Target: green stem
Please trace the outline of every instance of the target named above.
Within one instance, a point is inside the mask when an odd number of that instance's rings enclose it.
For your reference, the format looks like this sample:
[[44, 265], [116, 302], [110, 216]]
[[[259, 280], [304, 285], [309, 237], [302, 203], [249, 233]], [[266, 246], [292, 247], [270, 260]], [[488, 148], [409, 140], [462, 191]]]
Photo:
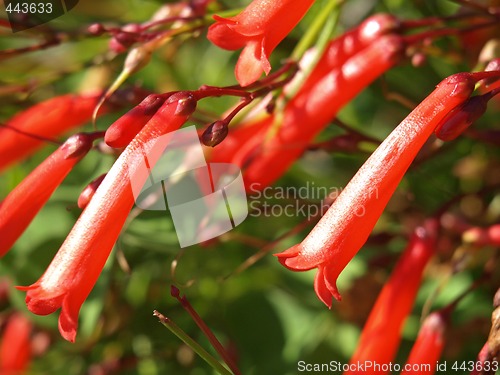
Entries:
[[[308, 29], [305, 35], [301, 39], [293, 51], [291, 56], [292, 60], [298, 61], [311, 46], [315, 44], [318, 46], [319, 41], [323, 39], [328, 40], [336, 25], [337, 25], [340, 12], [338, 8], [343, 4], [344, 0], [329, 0], [325, 6], [323, 7], [319, 15]], [[326, 40], [323, 44], [326, 45]]]
[[153, 315], [159, 318], [161, 324], [167, 328], [175, 335], [187, 345], [196, 353], [215, 370], [222, 375], [233, 375], [230, 371], [223, 366], [220, 362], [211, 355], [199, 344], [178, 326], [171, 320], [159, 312], [154, 309]]
[[299, 90], [302, 85], [316, 65], [322, 56], [337, 25], [340, 14], [340, 6], [344, 0], [330, 0], [324, 11], [316, 18], [312, 26], [296, 47], [292, 54], [292, 58], [296, 61], [298, 61], [315, 40], [316, 53], [311, 63], [305, 68], [303, 68], [303, 74], [300, 81], [295, 81], [290, 89], [287, 93], [287, 97], [293, 97]]

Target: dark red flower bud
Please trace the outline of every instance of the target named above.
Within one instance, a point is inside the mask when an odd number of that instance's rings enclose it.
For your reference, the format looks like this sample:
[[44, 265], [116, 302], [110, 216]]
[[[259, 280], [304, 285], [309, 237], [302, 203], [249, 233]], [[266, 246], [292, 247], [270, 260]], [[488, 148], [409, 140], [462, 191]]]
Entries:
[[115, 148], [121, 148], [126, 147], [152, 117], [162, 105], [165, 101], [164, 97], [155, 94], [151, 94], [145, 98], [142, 102], [117, 120], [108, 128], [105, 134], [105, 141], [108, 146]]
[[177, 108], [174, 114], [180, 116], [188, 116], [192, 114], [196, 109], [197, 105], [197, 101], [191, 93], [181, 92], [171, 96], [168, 101], [171, 102], [178, 100]]
[[492, 97], [486, 93], [485, 95], [481, 95], [472, 97], [464, 103], [450, 112], [435, 129], [435, 135], [440, 139], [444, 141], [450, 141], [455, 139], [486, 112], [488, 100]]
[[77, 202], [78, 206], [80, 209], [84, 209], [88, 204], [94, 195], [97, 189], [103, 180], [105, 178], [106, 174], [102, 174], [87, 185], [80, 195]]
[[180, 298], [180, 291], [175, 285], [171, 285], [171, 296], [175, 298]]
[[127, 50], [127, 46], [124, 45], [120, 43], [117, 39], [113, 37], [109, 40], [109, 44], [108, 45], [109, 49], [117, 54], [119, 54], [123, 53]]
[[61, 151], [63, 151], [64, 158], [67, 159], [80, 157], [86, 155], [91, 148], [95, 137], [88, 134], [82, 134], [76, 134], [70, 137], [61, 147]]
[[203, 133], [201, 137], [202, 143], [207, 146], [214, 147], [223, 141], [226, 137], [228, 133], [228, 126], [226, 122], [220, 120], [211, 124]]
[[88, 33], [93, 34], [91, 35], [99, 36], [103, 34], [106, 30], [102, 24], [98, 23], [94, 23], [87, 28]]

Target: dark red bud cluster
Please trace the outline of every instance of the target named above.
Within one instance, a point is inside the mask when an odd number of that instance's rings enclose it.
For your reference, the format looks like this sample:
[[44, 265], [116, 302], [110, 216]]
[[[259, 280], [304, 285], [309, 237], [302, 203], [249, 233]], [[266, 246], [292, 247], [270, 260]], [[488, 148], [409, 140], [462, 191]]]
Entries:
[[129, 24], [118, 30], [113, 32], [113, 36], [110, 40], [109, 47], [113, 52], [118, 53], [123, 53], [130, 47], [134, 44], [138, 42], [144, 41], [144, 36], [141, 34], [143, 30], [141, 25], [137, 24]]

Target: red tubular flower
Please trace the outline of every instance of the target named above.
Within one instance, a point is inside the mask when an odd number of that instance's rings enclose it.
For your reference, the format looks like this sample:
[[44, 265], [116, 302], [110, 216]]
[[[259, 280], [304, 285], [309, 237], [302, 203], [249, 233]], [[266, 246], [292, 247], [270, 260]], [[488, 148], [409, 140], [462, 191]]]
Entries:
[[[435, 236], [433, 232], [420, 227], [415, 232], [390, 277], [384, 286], [365, 324], [356, 350], [349, 363], [355, 365], [368, 361], [379, 364], [389, 364], [394, 358], [399, 345], [401, 329], [406, 318], [411, 310], [420, 285], [423, 271], [429, 260], [434, 253]], [[365, 372], [353, 371], [345, 371], [343, 375], [352, 374], [361, 374]], [[372, 373], [386, 373], [383, 371], [372, 371]]]
[[315, 280], [315, 290], [318, 296], [327, 306], [331, 307], [331, 297], [341, 298], [336, 286], [336, 279], [343, 269], [364, 244], [400, 181], [411, 163], [436, 126], [448, 112], [468, 99], [474, 89], [475, 78], [469, 73], [461, 73], [449, 77], [441, 82], [437, 87], [384, 141], [358, 171], [319, 222], [302, 242], [277, 255], [281, 264], [294, 271], [305, 271], [317, 267], [318, 271]]
[[5, 198], [0, 207], [0, 257], [6, 253], [25, 230], [36, 215], [77, 162], [81, 160], [92, 147], [92, 142], [98, 134], [78, 134], [71, 137], [34, 170]]
[[[27, 287], [17, 287], [27, 291], [26, 302], [29, 310], [38, 315], [47, 315], [62, 307], [59, 319], [59, 331], [66, 340], [74, 342], [78, 324], [78, 316], [80, 308], [95, 284], [117, 238], [134, 203], [134, 197], [128, 176], [140, 171], [139, 167], [143, 161], [143, 152], [149, 152], [146, 148], [152, 145], [157, 137], [178, 129], [189, 117], [189, 113], [177, 110], [181, 100], [194, 100], [191, 95], [181, 92], [169, 98], [123, 152], [107, 174], [46, 271], [38, 281]], [[137, 177], [145, 180], [147, 176]]]
[[[287, 105], [284, 111], [283, 119], [276, 135], [263, 143], [258, 155], [249, 164], [244, 173], [245, 184], [257, 188], [264, 188], [268, 186], [282, 175], [294, 161], [298, 159], [313, 139], [335, 116], [341, 108], [378, 77], [393, 66], [400, 58], [405, 45], [400, 37], [393, 35], [387, 35], [378, 39], [361, 52], [353, 56], [341, 66], [331, 70], [306, 91], [300, 91]], [[319, 64], [317, 69], [322, 69]], [[268, 169], [272, 165], [272, 170]]]
[[94, 108], [99, 101], [100, 93], [85, 95], [64, 95], [53, 98], [37, 104], [16, 115], [7, 122], [8, 128], [0, 128], [0, 171], [4, 169], [13, 163], [30, 155], [43, 145], [44, 141], [35, 137], [48, 138], [56, 137], [75, 127], [87, 122], [91, 119]]
[[[392, 15], [380, 13], [369, 17], [358, 26], [348, 31], [331, 41], [327, 46], [323, 54], [311, 73], [307, 78], [301, 88], [301, 92], [305, 93], [309, 92], [315, 84], [329, 74], [333, 69], [337, 69], [347, 62], [350, 58], [359, 53], [382, 36], [395, 32], [400, 28], [400, 21]], [[387, 51], [380, 51], [385, 53]]]
[[246, 86], [258, 80], [263, 71], [268, 74], [271, 69], [269, 58], [270, 54], [276, 47], [299, 22], [315, 0], [254, 0], [245, 10], [235, 17], [225, 18], [213, 16], [217, 22], [210, 27], [207, 36], [212, 43], [226, 50], [237, 50], [244, 47], [236, 66], [235, 73], [237, 79], [241, 86]]
[[[299, 91], [286, 107], [283, 115], [269, 116], [259, 121], [262, 126], [248, 128], [248, 132], [231, 131], [226, 139], [212, 151], [212, 157], [220, 162], [227, 162], [248, 168], [243, 172], [248, 190], [261, 190], [279, 178], [302, 153], [316, 135], [326, 126], [342, 107], [365, 87], [399, 60], [404, 44], [401, 38], [395, 35], [377, 40], [382, 36], [398, 29], [401, 23], [394, 17], [386, 14], [378, 14], [368, 18], [359, 26], [332, 40]], [[268, 140], [266, 136], [269, 127], [274, 121], [278, 121], [278, 133]]]
[[441, 355], [444, 345], [444, 333], [446, 324], [441, 313], [431, 313], [424, 321], [420, 330], [416, 341], [413, 346], [405, 366], [405, 370], [400, 374], [429, 374], [431, 375], [435, 373], [437, 363]]
[[30, 336], [32, 328], [32, 325], [30, 321], [20, 313], [15, 313], [9, 317], [0, 344], [0, 374], [5, 375], [21, 375], [27, 368], [31, 358], [31, 347]]

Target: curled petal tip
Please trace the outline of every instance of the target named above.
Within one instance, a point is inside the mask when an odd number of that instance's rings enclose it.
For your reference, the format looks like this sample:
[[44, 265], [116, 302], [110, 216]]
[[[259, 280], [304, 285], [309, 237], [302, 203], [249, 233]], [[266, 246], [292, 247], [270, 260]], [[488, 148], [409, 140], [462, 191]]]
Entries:
[[77, 332], [78, 324], [78, 316], [81, 305], [81, 303], [76, 303], [76, 301], [71, 302], [70, 298], [66, 297], [62, 303], [61, 313], [59, 317], [58, 326], [61, 336], [66, 340], [73, 343], [75, 342]]
[[44, 295], [44, 292], [34, 285], [27, 287], [23, 287], [24, 289], [19, 290], [26, 290], [27, 294], [25, 300], [28, 310], [37, 315], [48, 315], [54, 312], [60, 308], [62, 301], [64, 297], [64, 291], [57, 295]]
[[316, 264], [311, 265], [310, 261], [306, 258], [301, 255], [303, 249], [301, 244], [299, 243], [280, 253], [274, 254], [278, 259], [281, 264], [287, 268], [294, 271], [305, 271], [316, 267]]
[[267, 66], [262, 65], [263, 60], [267, 61], [267, 56], [261, 56], [262, 43], [259, 39], [249, 41], [241, 53], [235, 68], [235, 73], [238, 83], [243, 87], [247, 86], [257, 81], [261, 76]]
[[59, 331], [62, 337], [69, 342], [74, 343], [76, 339], [76, 327], [69, 322], [64, 319], [63, 318], [63, 314], [61, 314], [58, 325]]
[[27, 291], [31, 289], [33, 287], [29, 286], [15, 286], [16, 289], [22, 291]]
[[218, 22], [220, 22], [228, 24], [232, 24], [234, 25], [238, 23], [237, 21], [229, 18], [225, 18], [218, 15], [213, 15], [213, 19]]
[[336, 286], [336, 277], [334, 277], [333, 282], [330, 279], [332, 275], [329, 275], [325, 266], [320, 266], [316, 275], [314, 283], [314, 288], [317, 295], [320, 300], [331, 310], [332, 304], [332, 297], [334, 297], [337, 301], [341, 301], [341, 297]]
[[282, 252], [274, 254], [273, 255], [279, 258], [280, 262], [283, 258], [284, 259], [297, 256], [300, 253], [301, 249], [301, 245], [299, 244], [297, 244]]

